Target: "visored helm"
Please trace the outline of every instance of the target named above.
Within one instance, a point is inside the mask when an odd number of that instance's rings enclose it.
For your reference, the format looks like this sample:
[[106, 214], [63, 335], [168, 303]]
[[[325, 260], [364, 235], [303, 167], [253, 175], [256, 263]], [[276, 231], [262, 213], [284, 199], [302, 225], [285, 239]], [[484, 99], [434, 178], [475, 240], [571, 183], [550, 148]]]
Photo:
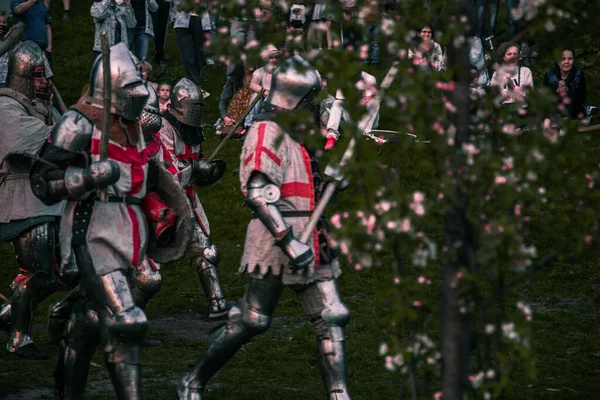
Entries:
[[300, 108], [309, 106], [321, 87], [321, 79], [319, 74], [308, 62], [298, 55], [295, 55], [284, 60], [281, 66], [274, 71], [271, 82], [271, 89], [265, 102], [277, 108], [287, 110], [295, 110]]
[[141, 129], [145, 140], [147, 141], [153, 138], [156, 133], [158, 133], [162, 126], [162, 118], [160, 114], [159, 107], [158, 97], [153, 87], [147, 84], [147, 88], [149, 92], [148, 99], [142, 113], [140, 120]]
[[38, 45], [31, 41], [27, 41], [18, 45], [11, 53], [8, 60], [8, 66], [6, 78], [6, 87], [10, 88], [25, 95], [30, 99], [39, 101], [47, 105], [50, 103], [51, 93], [51, 88], [47, 78], [46, 61], [44, 53]]
[[[110, 47], [111, 91], [111, 112], [128, 120], [134, 121], [139, 119], [146, 104], [149, 94], [148, 88], [146, 86], [134, 60], [131, 54], [123, 42]], [[104, 77], [102, 57], [97, 57], [93, 65], [90, 77], [89, 100], [94, 104], [101, 107], [103, 103], [104, 85]]]
[[171, 92], [171, 103], [169, 109], [173, 115], [180, 123], [197, 128], [201, 128], [204, 108], [204, 100], [201, 89], [197, 85], [187, 78], [183, 78], [174, 86]]

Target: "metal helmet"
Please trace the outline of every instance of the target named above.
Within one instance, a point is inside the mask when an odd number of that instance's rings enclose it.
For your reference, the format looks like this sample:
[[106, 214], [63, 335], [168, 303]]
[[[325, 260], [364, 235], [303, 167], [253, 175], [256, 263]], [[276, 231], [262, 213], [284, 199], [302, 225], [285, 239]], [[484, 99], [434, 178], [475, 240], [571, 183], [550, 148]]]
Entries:
[[319, 74], [308, 62], [298, 55], [295, 55], [284, 60], [281, 66], [274, 71], [271, 82], [271, 87], [266, 102], [276, 108], [288, 110], [295, 110], [299, 108], [308, 106], [319, 91], [321, 87], [321, 79]]
[[158, 133], [162, 126], [162, 118], [160, 114], [158, 98], [155, 89], [150, 85], [146, 85], [149, 92], [149, 96], [140, 118], [140, 124], [145, 140], [149, 140], [153, 138], [156, 133]]
[[202, 123], [204, 107], [204, 98], [201, 90], [197, 85], [187, 78], [182, 78], [173, 88], [171, 92], [171, 103], [169, 108], [173, 115], [180, 123], [198, 128], [202, 128]]
[[[133, 121], [139, 119], [146, 104], [149, 94], [148, 90], [139, 71], [135, 62], [125, 44], [121, 43], [110, 47], [111, 89], [111, 112], [124, 118]], [[102, 57], [97, 57], [93, 65], [90, 77], [90, 81], [89, 96], [92, 103], [101, 107], [103, 99], [104, 87], [104, 77]]]
[[47, 62], [43, 51], [38, 45], [31, 41], [27, 41], [20, 44], [10, 53], [6, 78], [6, 87], [10, 88], [25, 95], [30, 99], [37, 100], [46, 104], [50, 103], [51, 88], [47, 78], [47, 73], [46, 68]]

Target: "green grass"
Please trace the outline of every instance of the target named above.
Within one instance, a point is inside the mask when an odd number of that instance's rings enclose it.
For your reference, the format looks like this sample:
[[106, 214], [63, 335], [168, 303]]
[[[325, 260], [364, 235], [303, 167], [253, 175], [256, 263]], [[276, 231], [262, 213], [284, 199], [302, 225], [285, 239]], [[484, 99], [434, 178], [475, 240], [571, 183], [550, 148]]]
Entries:
[[[600, 355], [600, 322], [598, 317], [600, 277], [597, 258], [586, 258], [574, 263], [559, 263], [534, 275], [523, 285], [522, 296], [534, 305], [533, 348], [537, 358], [538, 379], [532, 381], [517, 375], [508, 399], [597, 399], [600, 388], [597, 378]], [[207, 391], [206, 399], [320, 399], [323, 391], [316, 360], [316, 350], [310, 324], [305, 320], [292, 292], [288, 291], [282, 296], [270, 330], [243, 348], [211, 382]], [[399, 375], [385, 370], [377, 352], [379, 345], [393, 333], [389, 321], [393, 307], [378, 289], [390, 289], [392, 277], [391, 258], [386, 258], [388, 268], [374, 268], [359, 272], [345, 266], [340, 282], [343, 299], [353, 314], [347, 329], [347, 341], [350, 391], [354, 399], [392, 399], [397, 397], [401, 384]], [[213, 240], [219, 247], [222, 257], [220, 272], [225, 292], [230, 299], [238, 299], [245, 291], [246, 279], [236, 274], [250, 212], [244, 207], [237, 174], [241, 142], [231, 141], [220, 155], [228, 164], [228, 172], [214, 187], [202, 189], [199, 193], [210, 220]], [[89, 13], [89, 4], [72, 3], [72, 20], [66, 24], [61, 20], [62, 4], [53, 0], [55, 81], [67, 104], [75, 103], [88, 78], [93, 40], [93, 23]], [[143, 350], [144, 387], [147, 399], [175, 399], [175, 383], [197, 358], [205, 343], [169, 337], [168, 333], [154, 329], [152, 335], [165, 341], [163, 347]], [[195, 269], [187, 260], [162, 267], [164, 285], [161, 291], [150, 303], [147, 310], [151, 328], [153, 319], [192, 312], [206, 314], [207, 306]], [[63, 296], [56, 294], [39, 305], [34, 336], [37, 343], [53, 355], [52, 360], [40, 362], [17, 362], [0, 351], [0, 397], [15, 389], [52, 387], [55, 351], [47, 342], [45, 323], [47, 305]], [[434, 190], [438, 180], [429, 162], [435, 155], [426, 147], [418, 147], [399, 158], [397, 148], [385, 147], [380, 156], [384, 161], [398, 165], [403, 172], [403, 184], [408, 192], [418, 189]], [[223, 80], [223, 68], [205, 69], [205, 89], [212, 94], [207, 103], [205, 124], [212, 124], [218, 116], [217, 100]], [[0, 244], [0, 292], [10, 295], [9, 284], [18, 272], [10, 244]], [[154, 80], [175, 82], [183, 73], [172, 28], [168, 35], [167, 55], [170, 59], [169, 69], [155, 76]], [[103, 368], [92, 367], [88, 384], [88, 399], [113, 399], [113, 395], [106, 383], [108, 378]], [[335, 209], [355, 207], [361, 190], [352, 185], [341, 197]], [[598, 139], [594, 138], [584, 150], [591, 164], [598, 161], [600, 155]], [[211, 130], [207, 129], [206, 153], [210, 153], [218, 143]], [[538, 237], [540, 254], [551, 249], [553, 245]], [[429, 274], [434, 279], [432, 291], [439, 287], [440, 274], [430, 269]], [[93, 361], [102, 365], [102, 354], [98, 350]], [[594, 78], [590, 88], [598, 88], [600, 80]], [[595, 60], [595, 54], [584, 61], [591, 66]], [[395, 129], [386, 125], [382, 117], [382, 128]], [[551, 64], [546, 58], [539, 65]], [[7, 338], [0, 333], [0, 344]]]

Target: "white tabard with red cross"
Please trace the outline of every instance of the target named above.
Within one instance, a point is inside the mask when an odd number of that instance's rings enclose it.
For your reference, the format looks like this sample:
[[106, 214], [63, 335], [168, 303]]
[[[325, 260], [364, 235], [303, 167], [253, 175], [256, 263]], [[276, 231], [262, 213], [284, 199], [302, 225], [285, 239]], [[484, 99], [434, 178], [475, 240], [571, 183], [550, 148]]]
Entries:
[[[100, 274], [105, 274], [118, 269], [125, 269], [138, 266], [145, 256], [148, 234], [146, 219], [140, 206], [124, 203], [95, 201], [87, 231], [86, 240], [89, 252], [93, 260], [96, 271]], [[108, 148], [108, 159], [116, 162], [120, 168], [120, 176], [118, 181], [107, 188], [108, 196], [144, 198], [146, 194], [148, 159], [144, 141], [140, 133], [140, 139], [136, 146], [129, 145], [123, 146], [111, 139]], [[73, 222], [73, 218], [79, 201], [68, 201], [64, 215], [61, 221], [61, 232], [60, 236], [62, 260], [63, 265], [68, 263], [70, 259]], [[90, 154], [93, 162], [99, 161], [101, 131], [94, 126], [91, 142]]]
[[[255, 122], [247, 133], [241, 156], [240, 175], [242, 193], [247, 193], [247, 182], [254, 171], [258, 171], [266, 175], [270, 181], [280, 188], [281, 198], [274, 204], [282, 211], [313, 211], [315, 201], [313, 179], [309, 154], [304, 147], [281, 129], [274, 121]], [[270, 272], [276, 275], [282, 274], [284, 284], [307, 283], [315, 279], [313, 274], [311, 278], [303, 273], [293, 273], [289, 267], [290, 260], [275, 243], [275, 239], [259, 219], [252, 219], [249, 224], [239, 273], [249, 273], [252, 277], [261, 278]], [[286, 223], [293, 228], [294, 236], [299, 237], [309, 217], [285, 217]], [[310, 244], [314, 252], [318, 247], [318, 239], [316, 229]], [[319, 254], [316, 250], [314, 265], [308, 268], [319, 269]]]
[[[175, 174], [178, 181], [181, 182], [181, 172], [189, 166], [192, 160], [198, 160], [202, 150], [200, 145], [189, 145], [182, 140], [174, 127], [163, 117], [161, 130], [158, 135], [164, 147], [169, 153], [173, 162], [179, 173]], [[189, 200], [197, 221], [206, 235], [210, 235], [210, 231], [209, 222], [199, 198], [192, 184], [182, 186]]]

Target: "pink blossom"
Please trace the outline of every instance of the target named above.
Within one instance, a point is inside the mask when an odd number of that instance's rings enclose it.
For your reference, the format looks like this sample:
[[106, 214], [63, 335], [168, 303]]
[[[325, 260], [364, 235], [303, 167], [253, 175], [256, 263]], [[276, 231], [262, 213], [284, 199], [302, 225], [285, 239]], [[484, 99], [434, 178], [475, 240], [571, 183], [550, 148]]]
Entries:
[[409, 232], [411, 229], [411, 223], [410, 219], [403, 219], [401, 224], [400, 231], [403, 232]]
[[423, 276], [419, 276], [418, 279], [418, 283], [421, 284], [422, 284], [426, 282], [426, 278]]
[[362, 268], [361, 264], [355, 264], [354, 268], [355, 268], [356, 271], [361, 271], [362, 269]]
[[331, 223], [336, 229], [340, 229], [341, 227], [341, 218], [340, 214], [334, 214], [331, 218]]
[[503, 184], [507, 182], [507, 181], [506, 177], [502, 176], [496, 176], [495, 179], [495, 183], [498, 184]]
[[376, 220], [375, 216], [371, 214], [366, 222], [367, 232], [368, 234], [372, 234], [375, 226]]
[[439, 391], [434, 394], [434, 398], [435, 400], [439, 400], [443, 398], [443, 392]]
[[588, 187], [589, 189], [593, 188], [595, 183], [595, 179], [594, 176], [590, 175], [591, 174], [586, 174], [585, 177], [589, 180]]
[[413, 302], [413, 306], [418, 307], [419, 307], [423, 304], [420, 301], [416, 300], [414, 301]]
[[413, 193], [413, 202], [422, 203], [424, 200], [424, 196], [422, 192], [418, 192], [418, 191]]
[[514, 207], [514, 213], [516, 216], [520, 216], [521, 214], [521, 208], [519, 204], [516, 204]]
[[587, 246], [591, 246], [592, 244], [592, 239], [591, 235], [587, 235], [584, 237], [584, 241]]

